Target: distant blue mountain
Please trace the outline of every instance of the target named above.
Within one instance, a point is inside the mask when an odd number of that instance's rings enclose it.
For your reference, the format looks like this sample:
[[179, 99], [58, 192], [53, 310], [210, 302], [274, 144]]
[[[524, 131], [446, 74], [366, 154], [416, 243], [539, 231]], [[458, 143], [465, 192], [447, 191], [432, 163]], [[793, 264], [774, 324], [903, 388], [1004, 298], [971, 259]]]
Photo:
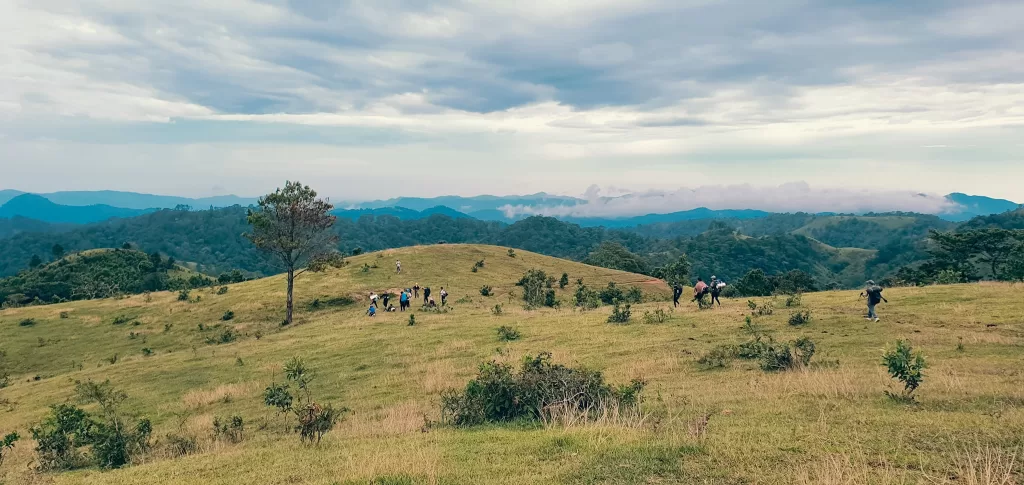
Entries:
[[463, 218], [471, 218], [470, 216], [445, 206], [434, 206], [421, 211], [400, 207], [386, 207], [370, 209], [335, 209], [331, 213], [341, 218], [356, 220], [363, 216], [392, 216], [402, 220], [413, 220], [426, 218], [436, 214], [450, 217], [454, 219]]
[[55, 224], [27, 218], [20, 216], [16, 216], [9, 218], [0, 218], [0, 239], [13, 236], [22, 233], [44, 233], [68, 231], [79, 226], [72, 224]]
[[44, 197], [33, 194], [22, 194], [9, 200], [0, 207], [0, 218], [7, 218], [22, 217], [50, 223], [61, 223], [82, 224], [102, 221], [113, 218], [124, 218], [137, 216], [155, 210], [126, 209], [106, 205], [68, 206], [56, 204]]
[[256, 203], [257, 198], [247, 198], [230, 195], [199, 198], [193, 198], [115, 191], [63, 191], [43, 194], [40, 195], [57, 204], [73, 206], [105, 205], [122, 208], [132, 209], [173, 208], [179, 205], [187, 205], [197, 209], [205, 209], [211, 207], [227, 207], [235, 205], [247, 206]]
[[4, 204], [11, 199], [24, 193], [20, 191], [16, 190], [9, 189], [0, 190], [0, 205]]
[[1002, 213], [1015, 210], [1020, 207], [1020, 204], [1008, 200], [992, 198], [984, 196], [977, 196], [960, 193], [951, 193], [945, 197], [960, 206], [957, 210], [944, 213], [938, 215], [944, 219], [956, 222], [963, 222], [977, 216], [982, 216]]
[[622, 218], [589, 218], [565, 217], [559, 218], [565, 221], [574, 223], [584, 227], [603, 226], [609, 228], [623, 228], [641, 225], [704, 219], [753, 219], [767, 217], [772, 213], [756, 210], [712, 210], [704, 207], [695, 209], [664, 214], [649, 214], [641, 216]]
[[402, 207], [414, 210], [421, 211], [440, 206], [449, 207], [466, 214], [481, 211], [494, 211], [508, 205], [539, 206], [543, 207], [565, 205], [575, 205], [586, 201], [571, 197], [554, 195], [541, 192], [536, 194], [517, 196], [499, 196], [485, 195], [469, 197], [455, 196], [444, 196], [429, 198], [405, 197], [357, 203], [356, 208], [372, 209], [390, 207]]

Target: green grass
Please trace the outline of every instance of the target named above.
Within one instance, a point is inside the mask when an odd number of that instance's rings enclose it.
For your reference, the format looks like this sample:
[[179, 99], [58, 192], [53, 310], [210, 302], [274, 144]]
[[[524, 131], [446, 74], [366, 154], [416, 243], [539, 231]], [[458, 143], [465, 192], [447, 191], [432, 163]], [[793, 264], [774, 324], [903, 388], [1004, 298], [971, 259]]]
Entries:
[[[0, 311], [0, 349], [7, 351], [13, 385], [0, 391], [0, 434], [14, 430], [25, 436], [52, 404], [71, 400], [74, 380], [108, 379], [128, 393], [127, 409], [153, 419], [158, 446], [142, 463], [117, 471], [82, 470], [63, 474], [34, 473], [31, 440], [22, 440], [0, 468], [0, 483], [235, 483], [490, 483], [513, 484], [552, 483], [941, 483], [962, 470], [972, 453], [1003, 459], [1024, 444], [1024, 287], [994, 284], [887, 289], [879, 323], [866, 322], [856, 291], [805, 294], [800, 309], [812, 312], [812, 323], [797, 329], [788, 325], [789, 312], [779, 303], [774, 315], [754, 320], [779, 342], [809, 335], [818, 345], [817, 366], [769, 375], [751, 361], [733, 360], [726, 368], [701, 371], [695, 359], [717, 345], [742, 343], [746, 300], [725, 300], [723, 308], [699, 312], [687, 304], [661, 324], [642, 324], [642, 311], [668, 307], [668, 287], [649, 278], [517, 251], [510, 259], [504, 247], [444, 245], [408, 248], [352, 257], [347, 267], [297, 279], [297, 322], [282, 329], [284, 282], [281, 276], [231, 285], [228, 294], [193, 290], [200, 302], [178, 302], [173, 293]], [[611, 420], [570, 428], [517, 425], [459, 429], [424, 426], [438, 417], [439, 392], [464, 385], [484, 360], [514, 361], [547, 349], [557, 361], [601, 369], [613, 384], [646, 378], [644, 418], [640, 423]], [[321, 399], [353, 410], [319, 446], [303, 446], [262, 403], [262, 389], [280, 376], [283, 361], [298, 355], [319, 371], [314, 384]], [[656, 301], [635, 305], [630, 325], [606, 324], [610, 306], [583, 313], [567, 308], [574, 284], [558, 292], [564, 308], [524, 311], [514, 283], [529, 268], [540, 268], [557, 278], [563, 271], [595, 288], [613, 280], [625, 287], [636, 283]], [[896, 387], [879, 364], [884, 347], [902, 336], [926, 354], [930, 365], [914, 406], [892, 403], [882, 392]], [[450, 291], [449, 303], [469, 296], [446, 313], [416, 312], [415, 327], [404, 313], [380, 313], [373, 319], [364, 316], [368, 291], [396, 291], [417, 284]], [[212, 441], [211, 419], [236, 414], [246, 417], [246, 439], [238, 445]], [[201, 453], [174, 460], [161, 452], [168, 433], [196, 434]], [[344, 296], [358, 303], [308, 310], [310, 301]], [[504, 324], [519, 329], [522, 339], [498, 343], [495, 331]], [[238, 341], [218, 345], [205, 343], [228, 327], [240, 333]], [[120, 314], [135, 318], [139, 325], [110, 323]], [[491, 285], [496, 296], [482, 297], [478, 288]], [[403, 261], [403, 275], [394, 274], [394, 259]], [[376, 262], [379, 268], [363, 274], [359, 268]], [[24, 318], [35, 318], [36, 326], [19, 327]], [[490, 313], [497, 302], [504, 306], [502, 316]], [[473, 274], [472, 265], [483, 258], [486, 265]], [[703, 433], [698, 418], [711, 414]], [[220, 319], [230, 309], [236, 316], [228, 322]]]

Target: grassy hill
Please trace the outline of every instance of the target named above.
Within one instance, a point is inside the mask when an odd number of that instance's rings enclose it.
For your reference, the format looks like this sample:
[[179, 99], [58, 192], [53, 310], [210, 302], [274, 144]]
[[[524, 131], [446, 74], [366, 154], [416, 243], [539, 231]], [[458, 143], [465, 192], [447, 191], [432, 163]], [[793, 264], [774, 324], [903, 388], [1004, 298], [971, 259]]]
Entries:
[[[795, 328], [786, 323], [791, 311], [780, 300], [773, 315], [755, 318], [753, 323], [780, 342], [807, 335], [817, 343], [816, 365], [796, 370], [767, 374], [752, 361], [734, 360], [722, 369], [703, 370], [694, 361], [717, 345], [745, 342], [746, 300], [726, 300], [722, 308], [700, 312], [690, 305], [679, 308], [662, 324], [642, 324], [642, 312], [668, 308], [665, 285], [644, 276], [598, 268], [521, 251], [512, 259], [501, 246], [443, 245], [406, 248], [350, 258], [350, 265], [297, 279], [297, 323], [281, 329], [285, 283], [279, 276], [229, 286], [227, 292], [193, 291], [185, 302], [175, 292], [0, 311], [0, 348], [6, 351], [12, 385], [0, 391], [0, 433], [26, 429], [46, 414], [49, 405], [72, 400], [73, 381], [107, 379], [128, 393], [127, 408], [152, 419], [158, 444], [142, 462], [117, 471], [82, 470], [57, 474], [32, 472], [32, 442], [22, 440], [0, 468], [0, 482], [125, 484], [332, 483], [723, 483], [1020, 483], [1011, 481], [966, 481], [980, 457], [1018, 469], [1024, 440], [1024, 322], [1024, 287], [995, 284], [889, 289], [879, 323], [865, 322], [857, 291], [804, 294], [801, 310], [811, 311], [811, 324]], [[444, 389], [464, 386], [484, 360], [514, 361], [549, 350], [557, 362], [600, 369], [612, 384], [646, 379], [644, 415], [638, 420], [611, 420], [574, 426], [507, 425], [461, 429], [425, 426], [438, 418], [439, 396]], [[319, 397], [353, 411], [317, 446], [303, 445], [262, 402], [262, 389], [280, 376], [283, 361], [298, 355], [318, 371], [314, 384]], [[590, 287], [638, 285], [656, 301], [637, 305], [630, 325], [607, 324], [609, 306], [586, 312], [559, 309], [523, 310], [514, 282], [531, 267], [585, 281]], [[929, 366], [915, 406], [891, 402], [882, 392], [896, 388], [879, 364], [883, 347], [904, 336], [927, 355]], [[449, 313], [415, 312], [416, 326], [408, 326], [408, 312], [365, 317], [365, 294], [417, 284], [451, 292]], [[212, 439], [212, 419], [236, 414], [246, 418], [245, 439], [238, 445]], [[200, 452], [174, 459], [167, 452], [168, 434], [197, 436]], [[499, 343], [495, 330], [505, 324], [521, 331], [521, 340]], [[480, 296], [482, 285], [492, 285], [496, 296]], [[217, 345], [227, 328], [238, 337]], [[402, 260], [403, 274], [394, 273], [394, 260]], [[557, 295], [567, 303], [572, 286]], [[491, 313], [497, 303], [504, 307], [501, 316]]]

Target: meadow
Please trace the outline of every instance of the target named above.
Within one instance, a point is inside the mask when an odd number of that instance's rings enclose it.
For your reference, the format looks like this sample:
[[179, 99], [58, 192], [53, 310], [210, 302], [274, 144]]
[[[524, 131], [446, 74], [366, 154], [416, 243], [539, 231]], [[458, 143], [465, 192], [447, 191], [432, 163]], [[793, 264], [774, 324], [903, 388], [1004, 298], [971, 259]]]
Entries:
[[[792, 309], [779, 296], [772, 314], [751, 318], [746, 298], [723, 300], [723, 307], [699, 311], [693, 303], [671, 309], [670, 289], [659, 280], [520, 251], [481, 245], [438, 245], [405, 248], [350, 257], [346, 266], [297, 278], [296, 323], [282, 328], [285, 283], [279, 276], [181, 294], [170, 292], [0, 311], [0, 344], [12, 383], [0, 391], [0, 434], [16, 430], [24, 437], [53, 404], [73, 401], [75, 381], [108, 381], [128, 394], [125, 408], [154, 422], [154, 447], [137, 464], [117, 470], [36, 471], [32, 441], [23, 437], [0, 467], [0, 483], [111, 484], [160, 483], [203, 484], [383, 484], [688, 483], [715, 484], [1021, 484], [1024, 447], [1024, 286], [994, 283], [886, 289], [880, 322], [867, 322], [857, 290], [805, 294]], [[600, 370], [612, 384], [644, 379], [642, 412], [577, 423], [491, 425], [463, 428], [439, 425], [439, 395], [446, 389], [464, 387], [484, 361], [516, 362], [548, 350], [555, 361]], [[302, 444], [283, 419], [263, 403], [263, 388], [282, 379], [282, 364], [297, 356], [317, 371], [313, 384], [319, 400], [351, 409], [319, 445]], [[733, 358], [711, 369], [696, 362], [715, 347], [743, 343], [755, 332], [783, 341], [810, 336], [818, 350], [810, 365], [779, 372], [763, 372], [756, 362]], [[880, 364], [883, 351], [901, 337], [925, 354], [929, 366], [914, 403], [895, 402], [884, 393], [901, 388]], [[622, 289], [638, 285], [648, 301], [633, 306], [629, 324], [608, 324], [609, 305], [588, 312], [570, 308], [576, 279], [598, 290], [612, 280]], [[365, 316], [368, 292], [398, 291], [416, 284], [450, 292], [447, 312], [410, 311]], [[516, 280], [535, 267], [556, 278], [567, 272], [571, 284], [556, 291], [562, 307], [524, 310]], [[212, 422], [233, 415], [245, 417], [244, 439], [237, 443], [213, 439]], [[170, 436], [195, 436], [197, 452], [179, 457], [167, 449]], [[500, 342], [496, 330], [503, 325], [518, 329], [521, 339]], [[787, 322], [794, 311], [810, 312], [810, 323], [794, 327]], [[661, 309], [669, 314], [663, 323], [646, 323], [643, 314]], [[402, 260], [403, 274], [395, 274], [394, 260]], [[480, 295], [483, 285], [492, 286], [491, 296]]]

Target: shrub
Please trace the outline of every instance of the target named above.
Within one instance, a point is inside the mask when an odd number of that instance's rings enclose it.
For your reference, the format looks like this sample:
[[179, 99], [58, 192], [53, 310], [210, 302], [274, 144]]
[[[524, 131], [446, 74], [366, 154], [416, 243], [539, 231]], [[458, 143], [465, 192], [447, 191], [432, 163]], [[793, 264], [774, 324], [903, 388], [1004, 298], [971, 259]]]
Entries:
[[475, 266], [471, 268], [471, 272], [476, 273], [478, 272], [478, 268]]
[[302, 359], [295, 357], [285, 363], [284, 368], [285, 378], [296, 386], [298, 390], [296, 398], [289, 392], [287, 384], [272, 384], [265, 390], [264, 397], [265, 404], [276, 407], [283, 413], [290, 409], [297, 418], [295, 429], [300, 433], [300, 440], [304, 443], [319, 443], [325, 433], [331, 430], [347, 409], [336, 409], [330, 404], [324, 406], [315, 401], [312, 394], [311, 384], [316, 378], [314, 370], [307, 366]]
[[797, 362], [804, 366], [808, 366], [816, 350], [816, 345], [809, 337], [801, 337], [792, 342], [793, 352]]
[[755, 335], [753, 338], [740, 344], [737, 349], [737, 356], [744, 359], [758, 359], [772, 343], [771, 339], [764, 341], [761, 335]]
[[742, 296], [770, 296], [774, 290], [774, 286], [762, 269], [753, 269], [741, 278], [734, 286], [737, 293]]
[[901, 339], [896, 341], [894, 348], [887, 350], [883, 355], [882, 365], [886, 366], [891, 377], [901, 382], [905, 388], [899, 395], [886, 390], [886, 395], [895, 400], [911, 402], [915, 400], [913, 394], [924, 379], [923, 371], [927, 366], [924, 356], [919, 352], [914, 352], [908, 340]]
[[152, 348], [146, 347], [142, 349], [142, 354], [147, 357], [153, 355], [154, 352]]
[[227, 419], [222, 420], [220, 417], [215, 417], [213, 423], [213, 434], [215, 440], [226, 439], [232, 443], [238, 443], [243, 440], [244, 422], [242, 416], [234, 415]]
[[544, 304], [545, 306], [555, 308], [560, 307], [560, 301], [557, 299], [555, 289], [548, 289], [545, 293]]
[[361, 268], [361, 272], [365, 273], [369, 273], [371, 268], [369, 264], [366, 263], [365, 262]]
[[408, 322], [408, 326], [415, 326], [416, 323], [414, 314], [410, 314]]
[[479, 260], [474, 264], [474, 268], [483, 268], [485, 264], [484, 260]]
[[729, 361], [736, 355], [736, 351], [735, 347], [728, 345], [719, 345], [707, 352], [697, 359], [697, 364], [703, 369], [707, 370], [717, 368], [723, 368], [727, 366]]
[[492, 311], [491, 311], [493, 315], [498, 316], [503, 314], [503, 310], [501, 304], [496, 304], [492, 309]]
[[762, 370], [767, 371], [779, 371], [791, 368], [793, 364], [792, 354], [788, 345], [782, 344], [777, 344], [769, 342], [763, 349], [759, 357], [759, 363]]
[[20, 436], [15, 431], [4, 436], [3, 439], [0, 439], [0, 466], [2, 466], [5, 456], [5, 454], [14, 448], [16, 442], [20, 440]]
[[560, 279], [559, 278], [558, 284], [560, 289], [564, 289], [569, 283], [569, 278], [567, 273], [563, 272]]
[[665, 322], [668, 320], [669, 316], [667, 312], [663, 309], [659, 308], [651, 312], [645, 310], [643, 314], [643, 322], [647, 324], [660, 324]]
[[799, 326], [804, 325], [810, 322], [811, 316], [809, 311], [802, 312], [792, 313], [788, 321], [789, 325], [794, 326]]
[[759, 305], [752, 300], [748, 300], [748, 307], [750, 308], [752, 316], [768, 316], [773, 314], [774, 310], [774, 303], [770, 300], [763, 300], [761, 304]]
[[626, 302], [633, 303], [643, 303], [643, 295], [642, 291], [639, 287], [635, 286], [631, 286], [626, 292], [624, 297]]
[[19, 326], [24, 327], [30, 327], [35, 325], [36, 324], [36, 320], [32, 318], [26, 318], [19, 321]]
[[40, 468], [44, 470], [66, 470], [76, 468], [86, 464], [80, 449], [88, 444], [88, 438], [90, 430], [94, 424], [87, 412], [70, 404], [59, 404], [51, 407], [50, 414], [41, 422], [29, 429], [32, 437], [36, 442], [37, 459]]
[[221, 318], [222, 321], [228, 321], [233, 319], [235, 315], [233, 311], [229, 310], [228, 310], [226, 311], [225, 311]]
[[133, 322], [136, 318], [131, 316], [125, 315], [117, 315], [112, 321], [112, 325], [121, 325]]
[[613, 310], [608, 319], [608, 323], [623, 324], [628, 323], [631, 315], [631, 305], [627, 304], [622, 308], [617, 301], [614, 305]]
[[485, 285], [481, 287], [480, 292], [481, 295], [486, 297], [487, 296], [492, 296], [492, 287], [487, 285]]
[[600, 304], [600, 300], [597, 292], [583, 284], [582, 279], [577, 281], [577, 287], [573, 299], [573, 306], [585, 310], [596, 309]]
[[273, 383], [265, 389], [264, 396], [264, 403], [268, 406], [277, 408], [279, 413], [283, 413], [290, 410], [294, 399], [290, 392], [288, 384], [279, 384]]
[[119, 359], [118, 354], [115, 353], [115, 354], [110, 357], [106, 359], [111, 365], [116, 364]]
[[219, 287], [216, 293], [218, 295], [223, 295], [227, 293], [228, 293], [229, 290], [227, 286], [222, 286], [220, 287]]
[[606, 288], [602, 289], [598, 295], [602, 303], [607, 304], [612, 304], [624, 300], [623, 292], [618, 288], [614, 282], [609, 282]]
[[356, 303], [355, 300], [347, 296], [341, 296], [337, 297], [330, 297], [316, 298], [310, 302], [307, 306], [310, 311], [314, 311], [333, 307], [348, 306]]
[[238, 338], [239, 334], [230, 328], [227, 328], [222, 331], [216, 338], [212, 337], [208, 337], [206, 341], [208, 345], [209, 344], [225, 344], [233, 342]]
[[299, 425], [296, 427], [300, 434], [300, 440], [305, 443], [320, 443], [322, 436], [333, 428], [342, 415], [347, 409], [336, 410], [329, 404], [325, 406], [321, 406], [314, 402], [309, 402], [302, 410], [296, 410], [299, 420]]
[[166, 438], [167, 442], [167, 448], [171, 456], [177, 458], [197, 453], [199, 450], [199, 446], [197, 438], [193, 436], [185, 436], [173, 434], [169, 434]]
[[504, 342], [513, 341], [517, 340], [521, 338], [521, 334], [516, 329], [509, 326], [500, 326], [497, 331], [498, 336], [498, 340]]
[[637, 406], [644, 386], [644, 381], [635, 380], [629, 385], [616, 387], [606, 384], [600, 372], [551, 363], [551, 354], [544, 352], [535, 357], [526, 356], [517, 373], [507, 364], [492, 361], [480, 365], [477, 377], [470, 381], [463, 390], [448, 390], [441, 394], [442, 421], [455, 426], [470, 426], [493, 422], [499, 423], [520, 420], [540, 420], [548, 422], [558, 413], [570, 412], [578, 414], [587, 419], [592, 419], [610, 406]]
[[514, 249], [509, 248], [507, 252], [507, 256], [511, 258], [515, 258], [516, 256]]
[[177, 301], [189, 301], [190, 299], [190, 290], [186, 288], [180, 290], [178, 295], [177, 297]]
[[785, 303], [786, 307], [796, 307], [801, 306], [802, 300], [801, 293], [796, 293], [788, 296]]
[[350, 252], [352, 256], [357, 256], [363, 253], [363, 249], [358, 247], [353, 249]]
[[535, 308], [545, 304], [545, 287], [547, 280], [547, 276], [544, 271], [537, 269], [530, 269], [515, 285], [523, 287], [523, 298], [528, 308]]
[[69, 318], [69, 314], [67, 311], [63, 311], [59, 313], [59, 318], [62, 319], [67, 319]]

